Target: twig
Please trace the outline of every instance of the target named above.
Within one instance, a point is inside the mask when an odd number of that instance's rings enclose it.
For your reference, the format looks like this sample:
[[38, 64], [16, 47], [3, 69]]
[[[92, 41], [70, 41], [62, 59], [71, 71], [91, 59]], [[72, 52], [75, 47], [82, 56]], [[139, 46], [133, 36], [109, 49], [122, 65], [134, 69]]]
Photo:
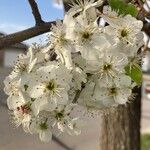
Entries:
[[75, 92], [77, 93], [76, 94], [72, 102], [73, 103], [77, 103], [77, 101], [82, 91], [83, 90], [79, 90]]
[[55, 20], [54, 22], [51, 22], [43, 23], [37, 26], [29, 28], [25, 30], [11, 34], [0, 37], [0, 50], [2, 50], [2, 48], [8, 47], [12, 45], [23, 41], [31, 38], [42, 34], [50, 31], [50, 28], [52, 24], [55, 24]]
[[45, 23], [44, 22], [41, 17], [41, 15], [38, 8], [37, 3], [36, 4], [35, 0], [28, 0], [29, 3], [32, 10], [32, 13], [35, 19], [36, 25], [40, 25], [41, 23]]

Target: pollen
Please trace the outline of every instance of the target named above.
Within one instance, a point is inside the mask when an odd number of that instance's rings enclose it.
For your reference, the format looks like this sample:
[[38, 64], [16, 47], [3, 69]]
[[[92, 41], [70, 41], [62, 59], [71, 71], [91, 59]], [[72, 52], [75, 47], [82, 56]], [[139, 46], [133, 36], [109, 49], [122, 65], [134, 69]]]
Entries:
[[104, 64], [103, 69], [105, 71], [107, 71], [111, 69], [112, 67], [112, 65], [110, 64]]
[[56, 118], [57, 120], [61, 120], [64, 116], [63, 112], [59, 112], [57, 113], [56, 114]]
[[47, 126], [46, 122], [42, 123], [39, 124], [41, 125], [39, 125], [41, 130], [47, 130], [48, 128], [48, 124]]
[[49, 91], [54, 91], [55, 87], [56, 89], [56, 85], [53, 79], [52, 81], [51, 79], [50, 83], [49, 81], [46, 87]]
[[111, 89], [110, 87], [109, 93], [110, 91], [110, 95], [116, 95], [117, 93], [117, 88], [116, 87], [112, 87]]
[[128, 35], [128, 31], [126, 29], [122, 29], [124, 30], [121, 30], [121, 37], [127, 37]]
[[82, 36], [84, 39], [89, 39], [90, 38], [90, 34], [88, 32], [84, 32]]

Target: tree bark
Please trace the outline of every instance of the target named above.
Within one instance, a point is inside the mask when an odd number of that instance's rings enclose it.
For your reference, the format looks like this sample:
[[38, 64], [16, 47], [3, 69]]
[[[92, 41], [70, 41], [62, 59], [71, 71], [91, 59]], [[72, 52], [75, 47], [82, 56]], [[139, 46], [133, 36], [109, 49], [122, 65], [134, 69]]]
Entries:
[[4, 50], [3, 48], [9, 47], [9, 46], [23, 41], [31, 38], [42, 34], [50, 31], [50, 29], [53, 23], [54, 25], [55, 23], [55, 21], [51, 22], [43, 23], [37, 26], [33, 27], [30, 28], [22, 31], [18, 32], [8, 35], [7, 35], [0, 37], [0, 50]]
[[32, 13], [35, 19], [36, 25], [40, 25], [41, 24], [45, 22], [43, 21], [40, 13], [38, 7], [37, 2], [36, 4], [35, 0], [28, 0], [29, 3], [31, 7], [32, 11]]
[[137, 93], [138, 93], [134, 101], [129, 104], [128, 104], [125, 106], [121, 106], [118, 108], [113, 109], [109, 110], [108, 111], [106, 114], [102, 115], [102, 120], [100, 136], [100, 150], [140, 150], [140, 128], [141, 108], [141, 88], [137, 88], [133, 91]]

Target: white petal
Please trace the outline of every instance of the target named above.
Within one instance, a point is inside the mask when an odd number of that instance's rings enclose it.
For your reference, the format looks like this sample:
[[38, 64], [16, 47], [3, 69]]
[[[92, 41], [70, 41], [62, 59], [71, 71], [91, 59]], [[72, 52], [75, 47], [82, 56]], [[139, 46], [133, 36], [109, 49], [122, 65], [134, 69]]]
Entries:
[[106, 97], [101, 101], [103, 101], [103, 105], [107, 107], [111, 107], [115, 105], [114, 98], [112, 97]]
[[31, 62], [30, 63], [28, 66], [28, 73], [30, 73], [35, 65], [37, 61], [37, 58], [36, 58]]
[[77, 105], [72, 103], [68, 105], [65, 107], [65, 114], [67, 114], [71, 112], [76, 106]]
[[128, 99], [132, 92], [130, 89], [125, 89], [121, 91], [120, 90], [120, 94], [119, 92], [118, 94], [115, 98], [115, 102], [119, 104], [127, 104], [125, 103], [129, 100]]
[[19, 96], [15, 95], [13, 96], [9, 96], [7, 100], [7, 104], [9, 109], [12, 110], [17, 109], [15, 108], [19, 107], [25, 103], [25, 102], [22, 96]]
[[43, 106], [44, 106], [48, 103], [47, 98], [48, 97], [43, 97], [45, 96], [37, 98], [33, 103], [32, 102], [31, 108], [35, 116], [37, 116], [39, 113], [43, 108]]
[[40, 97], [44, 94], [43, 90], [44, 92], [44, 87], [42, 87], [40, 83], [37, 85], [34, 84], [34, 82], [32, 86], [32, 80], [29, 86], [31, 87], [29, 87], [30, 89], [29, 94], [32, 98], [36, 98]]
[[129, 76], [123, 75], [121, 75], [117, 77], [115, 81], [114, 79], [114, 81], [116, 85], [122, 87], [120, 86], [131, 87], [131, 78]]
[[58, 104], [66, 105], [68, 101], [68, 93], [64, 90], [61, 91], [57, 93], [59, 94], [54, 95], [56, 96], [51, 99], [57, 101]]
[[39, 134], [39, 136], [41, 141], [46, 142], [46, 143], [51, 141], [52, 137], [52, 132], [48, 129], [44, 131], [41, 131]]
[[35, 120], [33, 121], [32, 121], [29, 128], [29, 132], [32, 134], [37, 134], [39, 131], [39, 125], [37, 121]]
[[48, 103], [44, 104], [45, 105], [41, 106], [41, 110], [50, 111], [56, 110], [54, 109], [58, 106], [57, 105], [56, 101], [52, 99], [53, 100], [49, 100]]

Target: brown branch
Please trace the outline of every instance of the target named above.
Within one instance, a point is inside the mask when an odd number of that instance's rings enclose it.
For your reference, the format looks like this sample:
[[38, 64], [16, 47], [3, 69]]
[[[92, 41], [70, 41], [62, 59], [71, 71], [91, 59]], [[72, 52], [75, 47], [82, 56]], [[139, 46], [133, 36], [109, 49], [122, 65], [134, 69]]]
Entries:
[[32, 13], [35, 19], [36, 25], [40, 25], [41, 23], [45, 23], [44, 22], [41, 17], [41, 15], [38, 8], [37, 3], [36, 4], [35, 0], [28, 0], [29, 3], [32, 10]]
[[46, 22], [48, 23], [43, 23], [37, 26], [33, 27], [30, 28], [22, 31], [18, 32], [8, 35], [6, 35], [2, 37], [0, 37], [0, 50], [5, 47], [7, 47], [14, 44], [18, 43], [31, 38], [42, 34], [50, 31], [50, 28], [52, 24], [55, 24], [55, 22]]

